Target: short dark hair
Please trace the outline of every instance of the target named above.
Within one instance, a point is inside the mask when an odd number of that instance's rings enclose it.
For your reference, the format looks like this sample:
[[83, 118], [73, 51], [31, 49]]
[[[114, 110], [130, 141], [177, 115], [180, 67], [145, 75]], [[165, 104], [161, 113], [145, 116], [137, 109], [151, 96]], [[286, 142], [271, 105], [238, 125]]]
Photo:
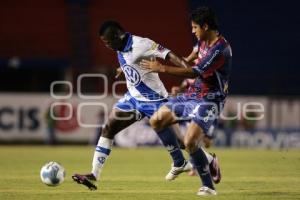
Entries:
[[200, 7], [193, 11], [192, 12], [190, 16], [191, 20], [193, 21], [202, 27], [205, 23], [206, 24], [208, 25], [210, 29], [214, 30], [218, 30], [218, 24], [217, 17], [213, 9], [212, 9], [208, 7], [202, 6], [204, 7]]
[[124, 30], [122, 26], [117, 22], [116, 21], [108, 20], [110, 21], [105, 21], [101, 26], [98, 32], [99, 37], [100, 36], [104, 36], [104, 34], [108, 34], [115, 33], [120, 32], [118, 31], [124, 32]]

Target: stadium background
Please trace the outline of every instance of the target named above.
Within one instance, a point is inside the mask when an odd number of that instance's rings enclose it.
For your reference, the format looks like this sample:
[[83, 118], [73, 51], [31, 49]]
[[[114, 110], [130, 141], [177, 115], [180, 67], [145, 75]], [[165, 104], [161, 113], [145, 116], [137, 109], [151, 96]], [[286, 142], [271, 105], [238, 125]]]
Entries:
[[[118, 65], [115, 54], [103, 46], [96, 34], [100, 24], [105, 20], [112, 19], [119, 21], [127, 30], [137, 35], [148, 37], [162, 44], [182, 56], [188, 55], [192, 49], [193, 41], [188, 16], [189, 11], [200, 5], [209, 5], [215, 9], [219, 19], [221, 31], [233, 46], [233, 66], [230, 87], [230, 94], [225, 111], [225, 115], [240, 116], [238, 119], [223, 121], [215, 146], [240, 146], [274, 148], [300, 147], [300, 102], [298, 48], [300, 41], [298, 27], [300, 19], [297, 13], [297, 1], [274, 2], [260, 1], [245, 1], [239, 2], [231, 0], [226, 1], [182, 0], [176, 1], [166, 0], [162, 1], [154, 0], [144, 6], [138, 1], [54, 0], [40, 0], [8, 1], [0, 1], [0, 143], [83, 143], [94, 143], [96, 137], [96, 125], [105, 121], [104, 109], [101, 103], [108, 105], [108, 111], [117, 99], [112, 97], [112, 93], [122, 94], [125, 90], [124, 84], [114, 85], [115, 70]], [[117, 145], [124, 146], [157, 145], [159, 141], [145, 120], [124, 131], [117, 139]], [[260, 120], [244, 120], [240, 112], [248, 102], [256, 102], [264, 104], [264, 118]], [[103, 79], [95, 77], [83, 78], [80, 85], [80, 91], [86, 97], [78, 97], [78, 77], [83, 74], [105, 74], [108, 78], [108, 97], [100, 100], [88, 97], [88, 95], [99, 95], [105, 92]], [[72, 92], [64, 84], [55, 84], [54, 91], [58, 95], [71, 92], [71, 98], [60, 100], [50, 96], [50, 84], [62, 80], [72, 83]], [[48, 118], [49, 107], [55, 103], [58, 117], [65, 117], [69, 115], [69, 105], [73, 106], [73, 114], [69, 120], [55, 121]], [[161, 77], [168, 89], [181, 83], [182, 79], [165, 75]], [[76, 114], [80, 108], [83, 114], [79, 118]], [[80, 123], [91, 127], [81, 128]], [[136, 133], [141, 128], [146, 131]], [[52, 134], [56, 134], [55, 141]]]

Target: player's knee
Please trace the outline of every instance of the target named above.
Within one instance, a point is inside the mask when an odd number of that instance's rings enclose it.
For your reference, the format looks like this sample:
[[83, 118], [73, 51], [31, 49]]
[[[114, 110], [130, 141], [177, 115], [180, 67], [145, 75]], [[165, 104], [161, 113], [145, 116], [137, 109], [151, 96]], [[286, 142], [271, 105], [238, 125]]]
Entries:
[[152, 128], [156, 131], [160, 131], [163, 127], [163, 122], [157, 118], [151, 117], [149, 122]]
[[197, 150], [197, 146], [195, 142], [195, 141], [188, 137], [185, 137], [184, 140], [184, 145], [187, 152], [191, 153]]

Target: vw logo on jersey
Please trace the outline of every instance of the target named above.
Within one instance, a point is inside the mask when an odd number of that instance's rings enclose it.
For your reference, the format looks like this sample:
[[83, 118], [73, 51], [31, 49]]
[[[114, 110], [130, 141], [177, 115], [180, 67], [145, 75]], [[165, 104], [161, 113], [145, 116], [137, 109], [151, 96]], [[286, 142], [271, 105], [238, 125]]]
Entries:
[[128, 81], [133, 85], [135, 86], [139, 84], [141, 80], [141, 76], [140, 75], [136, 69], [128, 65], [124, 65], [123, 67], [123, 71], [127, 80]]

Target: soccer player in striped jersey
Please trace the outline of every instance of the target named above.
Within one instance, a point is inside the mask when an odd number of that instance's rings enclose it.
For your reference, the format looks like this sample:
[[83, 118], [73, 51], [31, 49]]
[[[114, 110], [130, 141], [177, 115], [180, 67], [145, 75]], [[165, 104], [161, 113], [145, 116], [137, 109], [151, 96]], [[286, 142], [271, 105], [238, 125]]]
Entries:
[[[75, 174], [72, 176], [73, 180], [88, 187], [89, 189], [94, 190], [97, 188], [94, 182], [98, 180], [104, 164], [110, 153], [112, 148], [114, 136], [133, 123], [144, 117], [151, 117], [154, 112], [163, 104], [167, 102], [168, 94], [164, 86], [157, 73], [141, 68], [139, 64], [142, 59], [151, 59], [157, 57], [168, 60], [174, 64], [181, 67], [186, 67], [187, 63], [182, 59], [169, 50], [149, 39], [133, 35], [125, 31], [120, 24], [114, 21], [106, 21], [101, 27], [99, 31], [99, 35], [101, 39], [107, 47], [117, 52], [118, 61], [122, 70], [125, 75], [128, 91], [123, 98], [118, 101], [114, 107], [110, 116], [102, 131], [102, 133], [95, 150], [92, 165], [92, 172], [88, 174]], [[189, 171], [192, 167], [190, 163], [186, 161], [180, 149], [175, 135], [171, 127], [167, 127], [164, 129], [160, 129], [157, 133], [164, 146], [168, 151], [173, 160], [173, 165], [170, 171], [176, 173], [167, 173], [166, 180], [173, 180], [181, 173], [185, 171]]]
[[215, 126], [216, 126], [218, 117], [224, 105], [228, 92], [228, 84], [231, 65], [232, 54], [230, 45], [218, 31], [217, 19], [213, 10], [207, 7], [200, 7], [191, 14], [191, 19], [192, 31], [199, 41], [198, 45], [200, 54], [198, 63], [193, 66], [188, 68], [181, 68], [164, 65], [157, 61], [142, 60], [141, 64], [144, 68], [155, 72], [164, 73], [191, 78], [196, 78], [195, 83], [191, 85], [185, 94], [169, 99], [169, 102], [160, 108], [150, 119], [150, 123], [154, 130], [159, 131], [183, 118], [190, 119], [191, 123], [188, 125], [187, 132], [184, 137], [184, 143], [186, 148], [193, 160], [199, 175], [201, 179], [202, 185], [198, 190], [197, 195], [216, 195], [217, 193], [213, 184], [209, 168], [208, 161], [203, 150], [197, 141], [205, 137], [212, 138]]

